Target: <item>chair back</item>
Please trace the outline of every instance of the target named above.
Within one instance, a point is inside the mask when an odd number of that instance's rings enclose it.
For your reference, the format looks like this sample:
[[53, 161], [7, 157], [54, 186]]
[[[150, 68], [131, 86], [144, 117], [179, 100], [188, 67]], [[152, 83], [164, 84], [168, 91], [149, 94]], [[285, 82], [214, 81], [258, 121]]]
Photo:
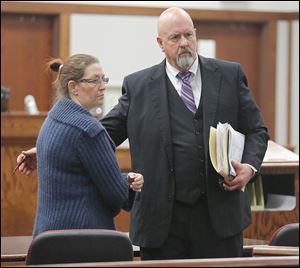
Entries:
[[34, 238], [29, 248], [26, 260], [26, 265], [35, 264], [73, 263], [86, 262], [128, 261], [133, 261], [133, 249], [131, 241], [127, 235], [118, 231], [102, 229], [77, 229], [75, 230], [55, 230], [43, 232]]
[[290, 246], [299, 247], [299, 223], [290, 223], [292, 224], [287, 224], [279, 228], [272, 234], [271, 239], [270, 239], [268, 244], [272, 246]]

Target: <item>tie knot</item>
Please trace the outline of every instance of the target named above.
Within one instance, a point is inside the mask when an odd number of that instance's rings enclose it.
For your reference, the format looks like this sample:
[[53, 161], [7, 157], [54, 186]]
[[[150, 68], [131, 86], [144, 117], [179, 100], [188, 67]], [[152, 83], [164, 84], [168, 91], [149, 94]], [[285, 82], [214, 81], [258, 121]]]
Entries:
[[187, 71], [189, 72], [182, 73], [184, 72], [180, 72], [177, 74], [177, 78], [178, 76], [181, 80], [185, 80], [189, 79], [189, 78], [191, 74], [191, 72]]

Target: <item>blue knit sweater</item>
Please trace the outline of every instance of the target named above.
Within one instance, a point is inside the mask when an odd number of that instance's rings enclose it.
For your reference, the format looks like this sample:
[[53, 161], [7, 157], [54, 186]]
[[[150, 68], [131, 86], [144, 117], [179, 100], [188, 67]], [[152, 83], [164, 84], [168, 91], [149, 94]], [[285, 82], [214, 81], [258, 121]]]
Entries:
[[63, 99], [56, 103], [49, 113], [40, 131], [37, 142], [38, 200], [33, 236], [47, 230], [62, 229], [93, 229], [100, 228], [115, 229], [113, 218], [119, 213], [121, 207], [129, 209], [128, 199], [129, 191], [126, 175], [120, 172], [114, 152], [114, 145], [104, 127], [87, 111], [69, 99]]

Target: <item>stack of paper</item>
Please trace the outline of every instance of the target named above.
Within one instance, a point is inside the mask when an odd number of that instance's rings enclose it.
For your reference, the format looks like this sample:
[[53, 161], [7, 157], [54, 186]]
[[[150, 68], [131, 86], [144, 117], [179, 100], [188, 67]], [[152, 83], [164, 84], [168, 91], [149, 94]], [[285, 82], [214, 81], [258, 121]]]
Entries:
[[233, 129], [230, 124], [226, 123], [218, 123], [217, 128], [210, 127], [209, 150], [211, 161], [214, 168], [218, 173], [224, 177], [231, 175], [236, 176], [236, 173], [231, 163], [232, 159], [240, 163], [242, 158], [244, 147], [245, 140], [245, 136], [241, 133]]

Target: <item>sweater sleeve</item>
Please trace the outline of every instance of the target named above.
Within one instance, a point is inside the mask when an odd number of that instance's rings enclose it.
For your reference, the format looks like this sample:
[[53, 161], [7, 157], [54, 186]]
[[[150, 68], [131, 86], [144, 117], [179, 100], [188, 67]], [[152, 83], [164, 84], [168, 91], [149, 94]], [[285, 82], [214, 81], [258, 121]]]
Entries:
[[114, 152], [107, 133], [103, 130], [96, 135], [92, 137], [86, 133], [82, 134], [81, 140], [78, 146], [79, 156], [88, 176], [93, 180], [100, 193], [101, 197], [107, 205], [113, 210], [119, 211], [124, 202], [128, 201], [128, 195], [129, 191], [126, 177], [121, 174]]

